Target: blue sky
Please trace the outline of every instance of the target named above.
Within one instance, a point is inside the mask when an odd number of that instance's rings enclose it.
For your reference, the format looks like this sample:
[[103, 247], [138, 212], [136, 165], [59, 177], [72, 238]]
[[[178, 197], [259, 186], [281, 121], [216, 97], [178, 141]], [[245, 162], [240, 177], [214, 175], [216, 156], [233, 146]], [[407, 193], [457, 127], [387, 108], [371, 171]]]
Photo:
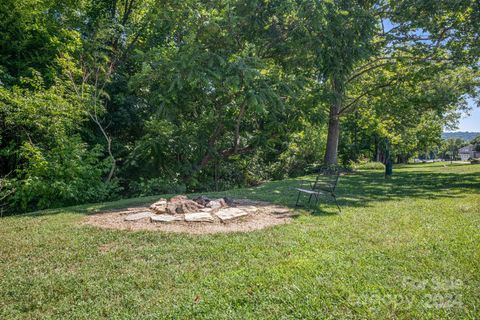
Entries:
[[460, 121], [459, 124], [458, 129], [455, 131], [461, 131], [480, 132], [480, 108], [473, 106], [473, 102], [472, 105], [471, 103], [472, 109], [469, 113], [469, 115], [464, 115]]
[[[457, 131], [461, 131], [480, 132], [480, 107], [476, 107], [473, 101], [470, 99], [468, 103], [471, 109], [468, 114], [463, 114], [459, 122]], [[388, 19], [384, 19], [384, 25], [385, 31], [388, 32], [393, 26], [392, 22]], [[417, 31], [416, 34], [419, 35], [428, 35], [428, 33]]]

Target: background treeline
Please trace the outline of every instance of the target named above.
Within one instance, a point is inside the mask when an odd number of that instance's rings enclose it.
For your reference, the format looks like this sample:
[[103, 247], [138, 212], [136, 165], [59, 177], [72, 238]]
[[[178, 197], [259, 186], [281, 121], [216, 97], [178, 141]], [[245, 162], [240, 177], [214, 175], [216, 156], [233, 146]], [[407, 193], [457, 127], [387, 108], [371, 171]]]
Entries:
[[473, 140], [479, 136], [480, 136], [480, 132], [467, 132], [458, 131], [454, 132], [446, 132], [442, 133], [442, 138], [447, 140], [450, 139], [460, 139], [465, 141], [466, 142]]
[[232, 188], [305, 173], [321, 163], [349, 163], [366, 160], [383, 161], [386, 147], [390, 149], [394, 161], [404, 161], [439, 145], [444, 127], [454, 126], [459, 112], [467, 107], [467, 99], [476, 99], [478, 84], [480, 12], [478, 1], [457, 0], [453, 1], [412, 0], [392, 1], [220, 0], [212, 1], [170, 0], [4, 0], [0, 4], [0, 206], [3, 214], [129, 196]]

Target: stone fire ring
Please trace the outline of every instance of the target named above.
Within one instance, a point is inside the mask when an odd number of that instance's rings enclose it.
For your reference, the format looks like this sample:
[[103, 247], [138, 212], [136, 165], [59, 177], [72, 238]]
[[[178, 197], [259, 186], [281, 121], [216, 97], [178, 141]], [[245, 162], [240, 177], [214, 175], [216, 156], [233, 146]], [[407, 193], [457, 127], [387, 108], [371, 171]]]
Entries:
[[168, 232], [199, 234], [205, 234], [235, 232], [246, 232], [291, 222], [294, 214], [291, 209], [266, 202], [243, 199], [229, 199], [228, 204], [221, 199], [212, 200], [210, 205], [202, 203], [197, 205], [184, 196], [178, 196], [169, 200], [161, 199], [149, 207], [137, 207], [98, 213], [85, 217], [83, 223], [103, 228], [125, 230], [152, 230]]

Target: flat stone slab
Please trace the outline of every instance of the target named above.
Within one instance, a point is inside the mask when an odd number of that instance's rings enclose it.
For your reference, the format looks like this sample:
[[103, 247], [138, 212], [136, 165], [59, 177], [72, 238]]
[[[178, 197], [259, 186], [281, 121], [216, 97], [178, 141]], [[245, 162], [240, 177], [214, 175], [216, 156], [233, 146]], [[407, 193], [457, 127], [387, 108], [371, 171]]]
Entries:
[[194, 212], [196, 213], [191, 213], [185, 214], [185, 221], [190, 222], [213, 222], [214, 220], [210, 213], [206, 212]]
[[162, 214], [164, 215], [154, 215], [150, 217], [151, 222], [170, 222], [179, 221], [183, 221], [183, 218], [179, 216], [177, 216]]
[[272, 208], [274, 209], [272, 210], [274, 214], [286, 214], [290, 213], [290, 209], [286, 208], [278, 207], [274, 207], [276, 208]]
[[127, 215], [124, 219], [126, 221], [135, 221], [140, 220], [145, 218], [149, 218], [154, 215], [152, 212], [147, 211], [145, 212], [141, 212]]
[[222, 209], [215, 213], [215, 214], [222, 222], [237, 218], [248, 215], [248, 212], [238, 208], [225, 208], [227, 209]]
[[255, 213], [259, 208], [254, 206], [248, 205], [240, 205], [242, 206], [238, 206], [238, 209], [244, 210], [249, 212], [250, 213]]

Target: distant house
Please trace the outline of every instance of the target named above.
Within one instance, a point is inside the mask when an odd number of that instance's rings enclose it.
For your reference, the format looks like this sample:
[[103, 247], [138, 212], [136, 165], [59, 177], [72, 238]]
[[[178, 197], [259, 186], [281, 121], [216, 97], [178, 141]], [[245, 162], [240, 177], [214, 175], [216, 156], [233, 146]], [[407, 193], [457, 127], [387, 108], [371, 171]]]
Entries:
[[480, 152], [474, 150], [476, 149], [474, 145], [468, 145], [459, 149], [459, 155], [462, 161], [466, 161], [473, 158], [480, 158]]

